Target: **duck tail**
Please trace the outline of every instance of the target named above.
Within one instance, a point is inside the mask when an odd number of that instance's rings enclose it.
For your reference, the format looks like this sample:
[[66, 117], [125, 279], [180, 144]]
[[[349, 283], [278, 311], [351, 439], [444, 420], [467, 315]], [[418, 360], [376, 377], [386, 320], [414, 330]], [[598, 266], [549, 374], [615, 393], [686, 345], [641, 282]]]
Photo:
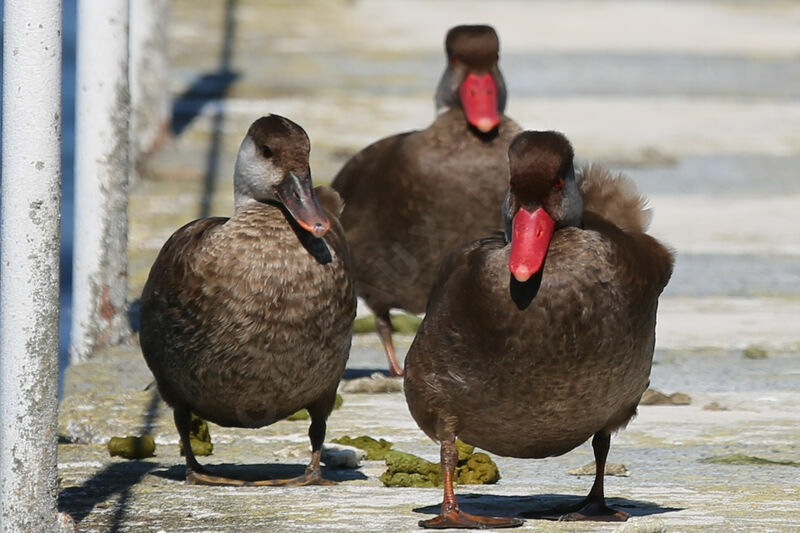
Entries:
[[589, 163], [581, 166], [576, 173], [584, 205], [584, 210], [596, 213], [623, 230], [645, 232], [649, 226], [652, 218], [652, 213], [647, 197], [640, 193], [632, 180], [622, 173], [615, 173], [596, 163]]

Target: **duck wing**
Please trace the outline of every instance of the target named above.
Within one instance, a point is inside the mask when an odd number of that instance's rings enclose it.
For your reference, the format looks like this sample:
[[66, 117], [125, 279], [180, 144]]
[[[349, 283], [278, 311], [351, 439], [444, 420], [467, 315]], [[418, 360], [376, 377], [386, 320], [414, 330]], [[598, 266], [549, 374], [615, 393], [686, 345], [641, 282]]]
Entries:
[[[146, 308], [156, 299], [170, 297], [171, 293], [182, 294], [187, 289], [186, 281], [192, 270], [192, 265], [197, 257], [197, 251], [210, 231], [226, 223], [229, 219], [225, 217], [209, 217], [190, 222], [176, 231], [163, 246], [154, 263], [149, 277], [142, 292], [142, 315], [147, 316]], [[181, 291], [164, 290], [169, 287], [182, 287]]]

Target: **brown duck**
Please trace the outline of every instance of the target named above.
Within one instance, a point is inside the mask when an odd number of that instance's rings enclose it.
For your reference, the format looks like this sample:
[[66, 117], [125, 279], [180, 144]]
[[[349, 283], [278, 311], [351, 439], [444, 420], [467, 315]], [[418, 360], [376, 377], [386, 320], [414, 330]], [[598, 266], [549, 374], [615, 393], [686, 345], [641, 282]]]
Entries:
[[423, 312], [438, 266], [450, 250], [501, 227], [497, 208], [505, 195], [508, 177], [507, 152], [512, 137], [521, 130], [512, 120], [503, 115], [506, 99], [505, 83], [497, 65], [499, 45], [495, 31], [490, 26], [457, 26], [447, 33], [445, 45], [448, 63], [436, 93], [436, 104], [441, 113], [427, 129], [392, 136], [370, 145], [350, 159], [338, 174], [332, 185], [341, 194], [346, 206], [341, 219], [353, 254], [357, 292], [375, 313], [377, 330], [385, 350], [392, 375], [402, 375], [402, 370], [395, 356], [391, 333], [390, 308], [401, 308], [413, 313]]
[[[313, 189], [308, 161], [310, 145], [304, 129], [284, 117], [272, 115], [254, 121], [240, 147], [234, 174], [235, 214], [230, 218], [204, 218], [190, 223], [175, 232], [163, 247], [152, 268], [141, 298], [141, 348], [164, 400], [174, 409], [175, 423], [186, 453], [186, 481], [193, 484], [302, 485], [328, 483], [321, 477], [320, 452], [325, 435], [327, 419], [334, 406], [336, 390], [348, 359], [355, 308], [355, 296], [344, 233], [337, 219], [343, 206], [336, 192], [323, 186]], [[289, 480], [242, 481], [210, 474], [197, 463], [189, 443], [190, 416], [192, 412], [219, 425], [256, 428], [271, 424], [305, 407], [310, 413], [311, 462], [303, 476]]]
[[603, 474], [611, 433], [627, 425], [648, 385], [654, 347], [657, 300], [672, 273], [672, 252], [645, 233], [650, 215], [633, 183], [596, 166], [583, 168], [576, 179], [571, 145], [563, 135], [553, 132], [524, 132], [515, 138], [509, 150], [510, 189], [503, 206], [506, 234], [483, 238], [458, 249], [443, 264], [428, 303], [426, 315], [405, 361], [405, 392], [412, 416], [427, 435], [440, 442], [445, 492], [440, 516], [420, 523], [424, 527], [509, 527], [521, 524], [518, 518], [473, 516], [460, 510], [451, 485], [457, 458], [455, 437], [499, 455], [526, 458], [542, 458], [566, 453], [591, 438], [597, 465], [595, 481], [583, 505], [565, 519], [625, 520], [628, 515], [604, 505]]

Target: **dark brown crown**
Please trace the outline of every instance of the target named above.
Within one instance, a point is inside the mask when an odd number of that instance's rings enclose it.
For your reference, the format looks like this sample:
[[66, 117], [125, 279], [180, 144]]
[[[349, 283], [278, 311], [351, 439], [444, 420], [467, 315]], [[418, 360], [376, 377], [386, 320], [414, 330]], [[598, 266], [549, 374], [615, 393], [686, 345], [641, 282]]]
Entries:
[[274, 159], [275, 164], [288, 170], [306, 170], [308, 166], [308, 157], [310, 149], [310, 141], [304, 129], [292, 121], [281, 116], [272, 114], [258, 119], [250, 126], [248, 133], [263, 156]]
[[563, 134], [553, 131], [525, 131], [516, 136], [509, 147], [510, 183], [513, 192], [522, 202], [540, 202], [553, 189], [553, 183], [559, 179], [563, 179], [573, 163], [574, 154], [571, 144]]
[[499, 52], [499, 42], [497, 34], [491, 26], [485, 25], [461, 25], [450, 29], [445, 39], [445, 48], [449, 58], [461, 61], [471, 69], [488, 71], [497, 63]]

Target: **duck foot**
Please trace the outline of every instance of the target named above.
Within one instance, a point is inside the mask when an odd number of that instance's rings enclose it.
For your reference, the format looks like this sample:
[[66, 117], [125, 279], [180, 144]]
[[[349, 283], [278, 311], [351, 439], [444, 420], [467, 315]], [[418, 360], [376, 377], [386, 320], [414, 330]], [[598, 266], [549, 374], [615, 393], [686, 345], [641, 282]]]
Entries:
[[594, 521], [617, 522], [623, 522], [628, 520], [630, 514], [621, 510], [617, 510], [607, 506], [601, 501], [586, 502], [581, 508], [576, 511], [565, 514], [560, 517], [558, 521]]
[[441, 514], [435, 518], [418, 522], [420, 527], [428, 529], [447, 529], [451, 528], [462, 529], [486, 529], [519, 527], [525, 522], [521, 519], [509, 517], [494, 517], [473, 515], [460, 510], [454, 510], [445, 514]]
[[189, 485], [226, 486], [285, 486], [290, 487], [297, 486], [320, 485], [337, 485], [337, 482], [323, 478], [321, 472], [308, 469], [303, 475], [293, 478], [286, 479], [244, 480], [210, 474], [204, 471], [195, 472], [187, 469], [186, 482]]

